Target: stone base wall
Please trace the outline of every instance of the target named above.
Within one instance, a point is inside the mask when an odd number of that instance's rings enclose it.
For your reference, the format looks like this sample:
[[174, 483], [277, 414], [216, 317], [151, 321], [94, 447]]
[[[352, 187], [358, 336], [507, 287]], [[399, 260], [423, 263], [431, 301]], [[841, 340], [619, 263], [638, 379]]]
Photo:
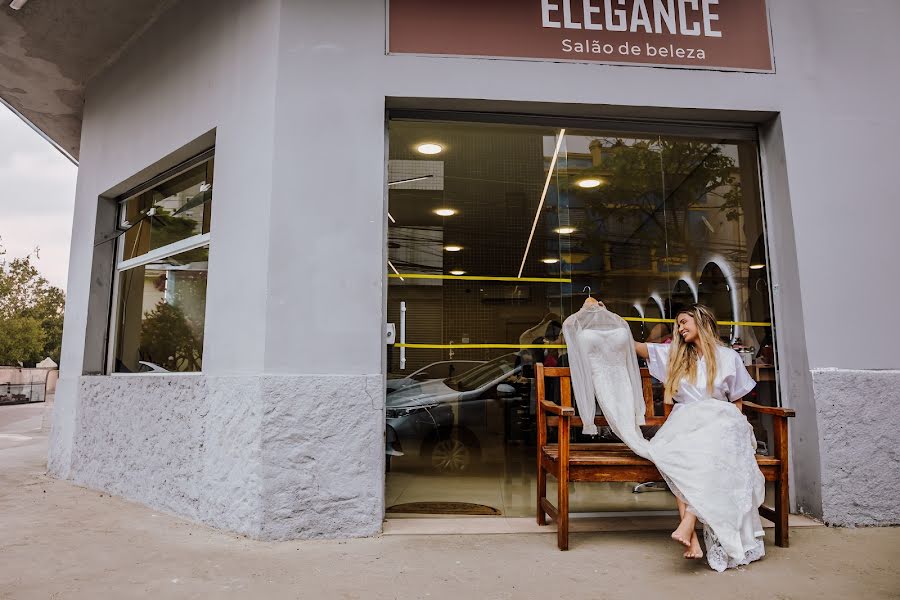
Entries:
[[[60, 386], [55, 405], [49, 464], [51, 474], [207, 524], [265, 540], [326, 537], [337, 538], [379, 534], [384, 511], [383, 383], [381, 375], [347, 376], [216, 376], [172, 374], [77, 378]], [[822, 465], [822, 516], [826, 523], [843, 526], [900, 524], [900, 504], [896, 495], [900, 482], [900, 371], [861, 371], [824, 369], [812, 370]]]
[[55, 419], [72, 419], [74, 427], [53, 423], [60, 432], [69, 431], [71, 443], [51, 444], [51, 474], [201, 522], [264, 540], [325, 537], [353, 537], [379, 534], [383, 515], [384, 441], [383, 385], [382, 376], [240, 376], [172, 375], [81, 377], [75, 390]]
[[823, 369], [812, 371], [822, 459], [822, 487], [823, 521], [835, 525], [883, 525], [900, 524], [900, 418], [900, 371], [870, 371]]

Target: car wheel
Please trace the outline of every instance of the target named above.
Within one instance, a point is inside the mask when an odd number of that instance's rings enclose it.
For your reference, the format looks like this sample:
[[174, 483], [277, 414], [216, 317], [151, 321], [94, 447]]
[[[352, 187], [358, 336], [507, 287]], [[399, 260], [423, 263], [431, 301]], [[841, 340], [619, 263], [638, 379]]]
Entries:
[[457, 473], [470, 470], [477, 458], [477, 444], [467, 436], [454, 433], [448, 436], [435, 440], [430, 448], [429, 458], [432, 469], [438, 472], [447, 473]]

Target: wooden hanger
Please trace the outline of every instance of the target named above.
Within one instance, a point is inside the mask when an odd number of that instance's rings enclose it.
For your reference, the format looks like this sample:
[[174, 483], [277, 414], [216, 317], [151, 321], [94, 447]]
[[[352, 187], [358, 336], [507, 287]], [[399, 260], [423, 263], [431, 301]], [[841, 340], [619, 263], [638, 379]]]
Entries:
[[591, 290], [590, 286], [586, 286], [583, 288], [583, 292], [587, 291], [588, 295], [583, 305], [583, 308], [591, 306], [591, 307], [596, 306], [600, 304], [598, 300], [594, 299], [591, 294]]

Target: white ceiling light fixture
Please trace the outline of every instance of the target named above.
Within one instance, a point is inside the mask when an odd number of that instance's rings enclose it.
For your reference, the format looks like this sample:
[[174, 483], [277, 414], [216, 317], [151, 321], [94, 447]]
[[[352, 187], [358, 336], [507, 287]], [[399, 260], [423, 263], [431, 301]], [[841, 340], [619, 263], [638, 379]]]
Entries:
[[759, 263], [761, 264], [752, 264], [748, 267], [753, 270], [758, 270], [762, 269], [766, 267], [766, 264]]
[[463, 270], [453, 270], [449, 272], [451, 273], [450, 274], [454, 276], [461, 276], [465, 274], [467, 272]]
[[415, 182], [435, 177], [431, 174], [426, 175], [414, 177], [393, 181], [388, 182], [388, 186], [404, 184]]
[[521, 278], [536, 228], [551, 180], [557, 161], [561, 145], [564, 139], [566, 129], [562, 128], [559, 132], [556, 144], [543, 189], [539, 203], [537, 207], [531, 230], [523, 256], [519, 271], [517, 277]]
[[12, 0], [9, 5], [10, 8], [14, 10], [18, 10], [22, 8], [27, 2], [29, 0]]
[[454, 216], [459, 212], [455, 209], [449, 208], [439, 208], [432, 211], [436, 214], [443, 217]]
[[462, 250], [463, 249], [461, 246], [457, 245], [446, 245], [448, 246], [444, 246], [444, 250], [448, 252], [458, 252]]
[[444, 149], [442, 145], [435, 143], [431, 142], [427, 142], [416, 145], [416, 149], [419, 153], [427, 155], [435, 155], [441, 153]]
[[568, 226], [558, 227], [558, 228], [554, 229], [554, 232], [561, 235], [568, 235], [574, 233], [576, 230], [576, 228]]
[[591, 177], [583, 178], [576, 181], [576, 185], [584, 189], [591, 189], [596, 188], [602, 185], [605, 181], [599, 178]]
[[541, 259], [541, 262], [547, 264], [555, 264], [559, 262], [559, 258], [554, 258], [549, 257]]

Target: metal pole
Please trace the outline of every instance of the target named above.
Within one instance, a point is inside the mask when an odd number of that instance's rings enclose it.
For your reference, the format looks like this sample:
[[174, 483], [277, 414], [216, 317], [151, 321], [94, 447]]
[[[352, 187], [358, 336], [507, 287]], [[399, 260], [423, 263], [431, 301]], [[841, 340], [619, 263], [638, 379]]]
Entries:
[[400, 369], [403, 370], [406, 368], [406, 347], [401, 344], [406, 344], [406, 314], [407, 310], [405, 301], [401, 301], [400, 306], [401, 317], [400, 320], [400, 341], [401, 345], [400, 350]]

